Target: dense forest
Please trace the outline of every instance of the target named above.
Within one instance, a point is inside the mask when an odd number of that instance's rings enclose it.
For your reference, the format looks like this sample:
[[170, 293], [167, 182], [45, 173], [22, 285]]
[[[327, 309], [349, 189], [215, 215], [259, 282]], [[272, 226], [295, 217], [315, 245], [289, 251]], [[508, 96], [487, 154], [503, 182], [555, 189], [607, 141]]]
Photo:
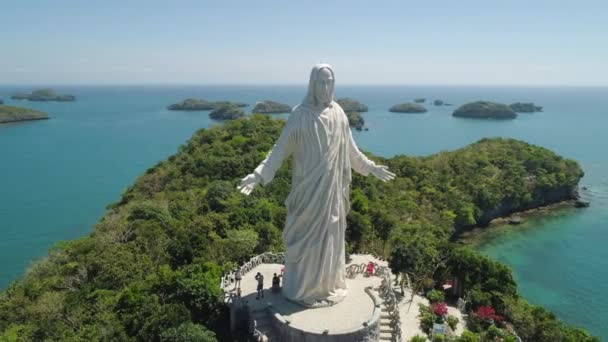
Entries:
[[[43, 340], [86, 341], [208, 341], [229, 339], [228, 317], [219, 283], [221, 274], [258, 253], [283, 250], [281, 230], [287, 213], [283, 204], [290, 187], [290, 162], [286, 162], [268, 186], [260, 186], [248, 197], [236, 190], [239, 180], [252, 171], [272, 147], [284, 123], [261, 115], [231, 121], [220, 127], [199, 130], [176, 154], [146, 171], [108, 210], [91, 234], [76, 240], [58, 242], [49, 252], [48, 256], [34, 264], [21, 280], [13, 282], [0, 295], [0, 341]], [[545, 309], [529, 304], [519, 296], [510, 269], [450, 240], [461, 229], [486, 222], [490, 216], [562, 199], [571, 195], [583, 174], [577, 162], [560, 157], [546, 149], [516, 140], [495, 138], [484, 139], [459, 150], [422, 157], [397, 156], [389, 159], [368, 155], [373, 159], [388, 166], [398, 176], [394, 181], [383, 183], [373, 178], [354, 175], [351, 194], [352, 209], [348, 216], [347, 242], [348, 252], [371, 251], [418, 273], [434, 269], [428, 275], [431, 287], [452, 276], [463, 278], [470, 311], [490, 304], [525, 341], [597, 341], [583, 330], [566, 325]]]

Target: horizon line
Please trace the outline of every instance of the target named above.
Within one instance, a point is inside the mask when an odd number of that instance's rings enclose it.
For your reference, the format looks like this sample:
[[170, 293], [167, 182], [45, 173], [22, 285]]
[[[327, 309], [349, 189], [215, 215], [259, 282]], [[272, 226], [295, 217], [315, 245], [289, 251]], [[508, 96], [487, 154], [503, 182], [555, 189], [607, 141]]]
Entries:
[[[215, 83], [171, 82], [163, 83], [159, 82], [141, 83], [107, 83], [103, 82], [97, 83], [80, 83], [76, 82], [72, 83], [42, 83], [0, 83], [0, 87], [7, 87], [11, 86], [24, 87], [34, 86], [38, 87], [43, 86], [303, 86], [307, 86], [309, 82], [301, 83], [225, 83], [219, 82]], [[341, 86], [390, 87], [398, 86], [407, 87], [517, 87], [522, 88], [526, 87], [531, 88], [547, 87], [558, 88], [608, 88], [608, 84], [602, 85], [559, 84], [456, 84], [424, 83], [420, 84], [412, 83], [341, 83], [335, 87]]]

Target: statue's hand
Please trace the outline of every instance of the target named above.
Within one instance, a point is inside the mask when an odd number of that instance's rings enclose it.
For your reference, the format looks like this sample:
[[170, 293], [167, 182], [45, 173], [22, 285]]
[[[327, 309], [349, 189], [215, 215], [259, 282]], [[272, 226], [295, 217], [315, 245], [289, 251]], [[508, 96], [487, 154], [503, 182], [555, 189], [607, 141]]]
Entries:
[[372, 174], [379, 179], [385, 182], [391, 180], [395, 178], [395, 174], [388, 170], [388, 167], [383, 165], [376, 165], [371, 171]]
[[242, 179], [240, 185], [237, 186], [237, 190], [238, 188], [242, 194], [248, 195], [252, 192], [255, 187], [259, 184], [261, 180], [259, 176], [257, 174], [253, 173], [248, 175]]

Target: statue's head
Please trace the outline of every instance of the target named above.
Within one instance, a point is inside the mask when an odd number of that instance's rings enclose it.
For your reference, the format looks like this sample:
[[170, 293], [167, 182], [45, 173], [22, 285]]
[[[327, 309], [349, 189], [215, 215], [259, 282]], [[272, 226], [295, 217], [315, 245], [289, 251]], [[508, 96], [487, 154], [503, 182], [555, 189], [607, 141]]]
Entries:
[[329, 64], [318, 64], [313, 67], [310, 76], [310, 80], [307, 94], [303, 103], [316, 107], [326, 107], [330, 105], [334, 98], [335, 81], [333, 69]]

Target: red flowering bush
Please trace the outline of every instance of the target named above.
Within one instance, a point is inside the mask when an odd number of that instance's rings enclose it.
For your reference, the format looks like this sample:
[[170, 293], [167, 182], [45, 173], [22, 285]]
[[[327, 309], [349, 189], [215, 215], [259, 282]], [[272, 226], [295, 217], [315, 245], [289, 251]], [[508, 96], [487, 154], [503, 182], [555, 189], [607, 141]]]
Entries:
[[447, 305], [445, 302], [438, 302], [440, 303], [435, 303], [431, 305], [432, 311], [438, 316], [443, 316], [447, 315], [448, 312]]
[[502, 321], [504, 317], [497, 315], [496, 316], [495, 310], [490, 306], [480, 306], [477, 310], [476, 315], [480, 318], [487, 321], [491, 320], [496, 321]]

